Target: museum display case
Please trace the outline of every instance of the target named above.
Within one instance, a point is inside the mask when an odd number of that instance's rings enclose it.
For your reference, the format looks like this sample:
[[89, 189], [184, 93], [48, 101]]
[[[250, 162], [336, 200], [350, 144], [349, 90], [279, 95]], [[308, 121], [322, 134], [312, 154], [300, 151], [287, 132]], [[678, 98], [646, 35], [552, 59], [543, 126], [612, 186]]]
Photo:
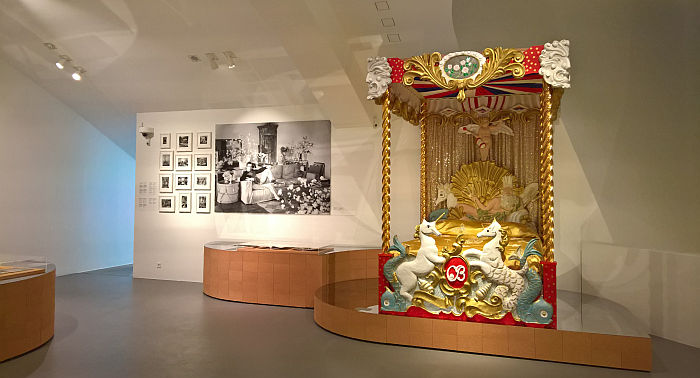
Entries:
[[55, 266], [47, 262], [46, 257], [32, 256], [0, 255], [0, 341], [0, 362], [15, 357], [32, 350], [42, 345], [52, 338], [54, 333], [55, 293]]

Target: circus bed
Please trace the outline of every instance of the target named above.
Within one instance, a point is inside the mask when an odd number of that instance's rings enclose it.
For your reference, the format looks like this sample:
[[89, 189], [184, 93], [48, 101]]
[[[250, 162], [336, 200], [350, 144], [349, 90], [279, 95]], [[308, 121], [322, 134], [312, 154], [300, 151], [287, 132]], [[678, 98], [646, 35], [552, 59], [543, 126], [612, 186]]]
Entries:
[[[556, 266], [553, 241], [553, 200], [552, 123], [556, 116], [563, 89], [569, 87], [568, 41], [563, 40], [523, 49], [486, 49], [482, 52], [464, 51], [447, 54], [434, 53], [407, 58], [369, 58], [368, 65], [369, 96], [383, 109], [382, 202], [382, 252], [379, 256], [379, 313], [538, 327], [556, 328]], [[420, 127], [420, 219], [413, 240], [390, 239], [390, 148], [391, 112]]]

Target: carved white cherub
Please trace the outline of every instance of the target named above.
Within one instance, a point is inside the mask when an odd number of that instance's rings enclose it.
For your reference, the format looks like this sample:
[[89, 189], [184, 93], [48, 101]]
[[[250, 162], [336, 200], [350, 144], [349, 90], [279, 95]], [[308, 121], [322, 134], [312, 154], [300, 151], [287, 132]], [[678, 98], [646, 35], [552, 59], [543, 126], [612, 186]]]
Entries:
[[492, 145], [492, 135], [496, 135], [502, 133], [512, 136], [514, 135], [513, 130], [504, 123], [508, 118], [503, 118], [493, 121], [491, 121], [487, 116], [477, 118], [476, 124], [468, 124], [459, 128], [457, 133], [464, 134], [471, 134], [475, 136], [475, 142], [479, 148], [480, 160], [484, 161], [488, 160], [489, 152]]

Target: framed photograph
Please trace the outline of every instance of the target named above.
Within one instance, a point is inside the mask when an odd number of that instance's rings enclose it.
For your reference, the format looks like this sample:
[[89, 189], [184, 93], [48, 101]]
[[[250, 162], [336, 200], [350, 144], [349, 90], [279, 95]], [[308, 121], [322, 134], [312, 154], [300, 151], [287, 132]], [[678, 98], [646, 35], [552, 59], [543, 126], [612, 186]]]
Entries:
[[185, 152], [191, 152], [193, 143], [192, 138], [193, 133], [176, 133], [176, 150], [180, 152], [180, 151]]
[[171, 134], [169, 133], [161, 133], [160, 136], [160, 148], [163, 149], [170, 149], [171, 147]]
[[173, 159], [174, 154], [173, 151], [161, 151], [160, 154], [159, 160], [160, 170], [163, 171], [172, 171], [174, 166], [173, 162], [174, 158]]
[[199, 213], [210, 213], [210, 193], [195, 193], [195, 200], [196, 212]]
[[197, 173], [194, 175], [193, 188], [195, 190], [210, 190], [211, 188], [211, 174], [209, 173]]
[[192, 169], [192, 154], [175, 154], [175, 170], [182, 171], [191, 171]]
[[172, 193], [173, 189], [172, 174], [168, 173], [166, 174], [161, 174], [159, 175], [160, 181], [159, 179], [160, 185], [160, 193]]
[[171, 196], [160, 196], [159, 199], [159, 212], [164, 213], [171, 213], [175, 212], [175, 196], [169, 195]]
[[210, 171], [211, 169], [211, 154], [194, 154], [194, 159], [195, 165], [194, 170], [203, 171]]
[[190, 213], [191, 211], [191, 193], [187, 192], [188, 193], [178, 193], [177, 197], [178, 197], [177, 203], [178, 213]]
[[312, 120], [308, 121], [216, 124], [213, 132], [214, 144], [212, 167], [212, 211], [226, 213], [286, 214], [303, 215], [331, 215], [331, 179], [332, 175], [331, 124], [330, 120]]
[[179, 174], [175, 174], [174, 185], [175, 183], [175, 189], [178, 190], [190, 190], [192, 187], [191, 181], [192, 175], [189, 173], [177, 173]]
[[212, 146], [212, 133], [210, 132], [198, 132], [197, 135], [197, 148], [200, 149], [210, 149]]

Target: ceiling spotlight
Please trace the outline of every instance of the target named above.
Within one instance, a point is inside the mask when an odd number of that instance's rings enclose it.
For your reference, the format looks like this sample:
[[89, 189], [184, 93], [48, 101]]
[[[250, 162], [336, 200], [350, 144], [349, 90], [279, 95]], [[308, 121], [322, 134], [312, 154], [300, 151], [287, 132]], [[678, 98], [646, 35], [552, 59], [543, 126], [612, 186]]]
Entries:
[[236, 56], [235, 55], [232, 51], [224, 51], [222, 54], [227, 58], [228, 68], [231, 69], [235, 68], [236, 67], [235, 60]]
[[81, 67], [74, 67], [75, 70], [73, 74], [71, 75], [74, 80], [79, 81], [82, 79], [82, 74], [83, 76], [86, 71]]
[[209, 60], [211, 69], [214, 70], [218, 69], [219, 65], [218, 63], [219, 59], [217, 55], [214, 53], [207, 53], [205, 54]]
[[71, 63], [71, 59], [68, 56], [64, 55], [60, 55], [59, 58], [60, 58], [55, 64], [58, 69], [63, 70], [70, 61]]

